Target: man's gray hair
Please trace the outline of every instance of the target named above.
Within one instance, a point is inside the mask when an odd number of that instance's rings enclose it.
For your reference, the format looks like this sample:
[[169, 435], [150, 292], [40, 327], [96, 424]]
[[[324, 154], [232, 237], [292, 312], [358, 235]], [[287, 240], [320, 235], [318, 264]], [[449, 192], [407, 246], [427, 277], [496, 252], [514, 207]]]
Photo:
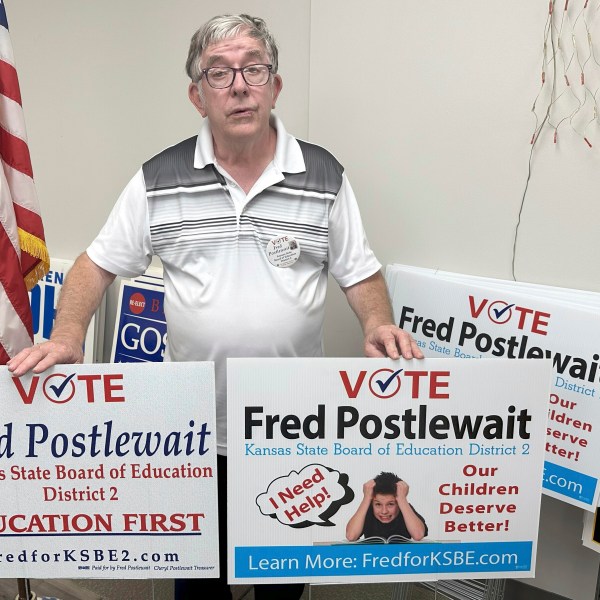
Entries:
[[214, 17], [197, 30], [191, 40], [186, 66], [186, 72], [193, 82], [198, 82], [201, 77], [200, 59], [205, 48], [210, 44], [241, 35], [247, 35], [263, 42], [270, 62], [273, 66], [272, 73], [277, 73], [278, 65], [278, 51], [276, 43], [264, 20], [245, 14], [238, 15], [223, 15]]

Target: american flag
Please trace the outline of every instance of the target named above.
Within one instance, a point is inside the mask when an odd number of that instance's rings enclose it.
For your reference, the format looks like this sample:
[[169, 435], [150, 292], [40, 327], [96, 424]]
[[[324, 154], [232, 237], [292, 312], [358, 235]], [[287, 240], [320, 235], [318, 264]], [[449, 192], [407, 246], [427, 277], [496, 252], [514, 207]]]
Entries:
[[0, 365], [5, 363], [20, 350], [31, 345], [33, 337], [31, 312], [27, 292], [49, 271], [49, 260], [35, 187], [25, 129], [18, 78], [15, 68], [4, 3], [0, 0], [0, 159], [2, 166], [0, 170]]

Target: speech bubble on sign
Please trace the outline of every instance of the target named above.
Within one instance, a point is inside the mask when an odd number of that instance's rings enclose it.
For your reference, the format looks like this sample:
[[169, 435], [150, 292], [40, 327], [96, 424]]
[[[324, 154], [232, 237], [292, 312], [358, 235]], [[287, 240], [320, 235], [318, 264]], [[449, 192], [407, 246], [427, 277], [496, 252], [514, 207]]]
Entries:
[[351, 502], [354, 498], [354, 492], [348, 485], [348, 475], [320, 464], [311, 464], [306, 466], [300, 471], [291, 471], [288, 475], [277, 478], [270, 483], [267, 490], [256, 498], [256, 502], [262, 514], [278, 520], [281, 524], [296, 528], [301, 528], [314, 525], [323, 526], [336, 526], [330, 519], [342, 506]]

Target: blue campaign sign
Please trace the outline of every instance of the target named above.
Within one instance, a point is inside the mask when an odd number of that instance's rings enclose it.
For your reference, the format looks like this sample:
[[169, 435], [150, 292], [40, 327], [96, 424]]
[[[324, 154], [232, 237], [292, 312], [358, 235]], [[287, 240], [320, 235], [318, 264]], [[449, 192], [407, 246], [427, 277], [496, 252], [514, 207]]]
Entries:
[[[34, 339], [35, 345], [49, 340], [54, 323], [58, 301], [66, 275], [72, 266], [74, 261], [62, 259], [50, 258], [50, 271], [31, 289], [29, 293]], [[94, 361], [95, 346], [100, 343], [97, 336], [96, 327], [96, 321], [103, 309], [104, 299], [103, 299], [97, 313], [91, 319], [84, 345], [84, 362], [89, 363]]]
[[[59, 269], [55, 268], [54, 261], [51, 261], [51, 269], [29, 292], [30, 303], [32, 315], [33, 331], [36, 343], [40, 343], [49, 339], [54, 322], [58, 297], [64, 281], [65, 274], [65, 267]], [[72, 263], [66, 267], [66, 269], [70, 268]]]
[[121, 286], [111, 360], [116, 363], [129, 362], [163, 362], [165, 347], [167, 336], [167, 328], [164, 313], [164, 291], [161, 285], [149, 285], [136, 281], [122, 281]]

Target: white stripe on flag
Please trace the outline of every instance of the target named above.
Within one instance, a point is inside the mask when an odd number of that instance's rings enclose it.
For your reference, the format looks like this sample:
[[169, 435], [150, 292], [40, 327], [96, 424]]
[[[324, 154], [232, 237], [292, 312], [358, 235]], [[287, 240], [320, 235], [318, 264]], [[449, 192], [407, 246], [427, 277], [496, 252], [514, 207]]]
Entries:
[[13, 196], [13, 202], [35, 213], [39, 212], [36, 189], [33, 179], [26, 174], [13, 168], [9, 165], [0, 159], [8, 184]]
[[15, 64], [13, 50], [8, 30], [2, 26], [0, 26], [0, 59], [8, 63], [14, 67]]
[[25, 142], [27, 142], [23, 111], [20, 104], [0, 93], [0, 126], [6, 131]]
[[10, 357], [14, 356], [23, 349], [31, 346], [31, 340], [26, 328], [15, 311], [4, 290], [3, 286], [0, 285], [0, 323], [2, 323], [0, 330], [0, 340], [7, 353]]
[[[20, 257], [20, 245], [18, 237], [16, 218], [9, 188], [3, 171], [0, 168], [0, 226], [2, 226], [11, 242], [16, 252]], [[9, 259], [6, 256], [4, 260]], [[0, 319], [0, 324], [3, 322]]]

